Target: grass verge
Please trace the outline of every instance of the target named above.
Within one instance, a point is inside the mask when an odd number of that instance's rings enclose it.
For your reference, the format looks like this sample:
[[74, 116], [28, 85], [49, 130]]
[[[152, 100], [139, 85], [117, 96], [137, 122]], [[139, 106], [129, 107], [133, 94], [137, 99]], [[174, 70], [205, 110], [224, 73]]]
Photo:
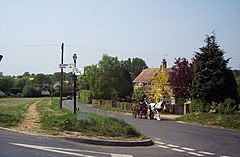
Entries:
[[47, 131], [51, 133], [55, 134], [66, 131], [77, 132], [81, 133], [81, 135], [85, 135], [95, 137], [115, 137], [119, 139], [120, 138], [137, 138], [144, 139], [148, 138], [141, 133], [137, 130], [137, 129], [130, 125], [126, 122], [124, 120], [111, 117], [103, 116], [90, 113], [84, 113], [86, 118], [83, 120], [77, 120], [77, 115], [67, 110], [63, 109], [59, 109], [59, 100], [57, 99], [53, 99], [51, 103], [46, 102], [47, 100], [45, 102], [43, 101], [39, 103], [38, 108], [39, 112], [41, 113], [41, 117], [40, 117], [42, 124], [42, 128]]
[[20, 123], [23, 119], [24, 118], [24, 114], [26, 111], [29, 105], [39, 100], [40, 99], [34, 98], [1, 98], [0, 101], [0, 126], [5, 127], [10, 127], [15, 126]]
[[189, 122], [191, 123], [195, 123], [203, 125], [210, 125], [222, 127], [232, 129], [240, 130], [240, 116], [239, 114], [233, 115], [228, 115], [216, 114], [208, 113], [196, 112], [194, 113], [190, 113], [186, 115], [184, 115], [176, 119], [176, 120], [181, 121]]

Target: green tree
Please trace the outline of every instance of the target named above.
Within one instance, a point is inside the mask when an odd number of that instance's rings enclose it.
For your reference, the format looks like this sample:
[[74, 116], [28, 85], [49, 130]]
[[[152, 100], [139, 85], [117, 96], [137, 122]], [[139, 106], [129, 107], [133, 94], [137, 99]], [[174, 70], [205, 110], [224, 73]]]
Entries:
[[0, 90], [6, 93], [9, 93], [11, 88], [13, 87], [14, 83], [14, 82], [13, 78], [9, 77], [2, 77], [4, 78], [0, 78]]
[[[207, 35], [206, 39], [205, 40], [206, 45], [201, 48], [200, 47], [200, 52], [196, 52], [194, 62], [194, 73], [193, 84], [192, 95], [194, 99], [198, 99], [204, 102], [208, 103], [215, 102], [217, 103], [222, 102], [227, 98], [231, 98], [235, 100], [236, 99], [237, 89], [235, 81], [232, 76], [231, 71], [227, 66], [229, 59], [224, 59], [224, 51], [219, 48], [221, 47], [217, 44], [215, 35], [209, 36]], [[231, 88], [227, 87], [232, 83]]]
[[86, 66], [84, 75], [78, 78], [77, 84], [79, 85], [79, 89], [91, 90], [93, 98], [112, 99], [116, 99], [117, 97], [124, 98], [131, 95], [132, 89], [132, 85], [131, 78], [128, 71], [125, 68], [120, 62], [117, 57], [112, 57], [105, 54], [104, 54], [102, 58], [97, 65]]
[[42, 84], [52, 84], [52, 80], [50, 76], [43, 74], [37, 74], [34, 79], [34, 83], [41, 85]]
[[144, 69], [148, 68], [148, 67], [143, 59], [139, 58], [135, 57], [137, 58], [129, 58], [125, 61], [123, 61], [121, 62], [126, 69], [128, 70], [131, 77], [131, 80], [134, 80], [142, 71]]

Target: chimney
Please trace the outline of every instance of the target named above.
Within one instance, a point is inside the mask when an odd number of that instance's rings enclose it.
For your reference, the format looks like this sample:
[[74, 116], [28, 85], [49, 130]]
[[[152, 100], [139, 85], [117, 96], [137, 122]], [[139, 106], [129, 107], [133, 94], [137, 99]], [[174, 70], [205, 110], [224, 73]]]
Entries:
[[162, 60], [161, 70], [162, 69], [166, 69], [167, 67], [167, 62], [165, 58]]

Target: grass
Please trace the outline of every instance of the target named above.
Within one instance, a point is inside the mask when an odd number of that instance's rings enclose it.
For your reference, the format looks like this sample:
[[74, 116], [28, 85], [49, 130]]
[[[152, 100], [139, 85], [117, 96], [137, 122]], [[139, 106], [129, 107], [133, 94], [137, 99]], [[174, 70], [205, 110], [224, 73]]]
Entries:
[[0, 126], [5, 127], [10, 127], [15, 126], [20, 123], [23, 119], [24, 118], [24, 114], [26, 111], [29, 105], [39, 100], [40, 99], [34, 98], [1, 98], [0, 101]]
[[177, 118], [177, 120], [182, 121], [193, 123], [195, 123], [205, 125], [210, 125], [222, 127], [232, 129], [240, 130], [240, 114], [230, 115], [217, 114], [209, 113], [195, 112], [197, 113], [190, 113], [186, 115], [180, 116], [182, 117]]
[[41, 115], [42, 128], [46, 130], [51, 133], [56, 134], [60, 132], [69, 131], [82, 133], [80, 134], [84, 135], [97, 137], [95, 136], [98, 136], [124, 138], [141, 138], [143, 139], [148, 138], [142, 134], [135, 128], [131, 126], [123, 120], [111, 117], [102, 116], [90, 113], [84, 113], [86, 118], [83, 120], [77, 120], [77, 115], [67, 110], [63, 109], [59, 109], [59, 100], [54, 98], [50, 104], [48, 99], [47, 100], [40, 102], [38, 106], [38, 109], [42, 116]]

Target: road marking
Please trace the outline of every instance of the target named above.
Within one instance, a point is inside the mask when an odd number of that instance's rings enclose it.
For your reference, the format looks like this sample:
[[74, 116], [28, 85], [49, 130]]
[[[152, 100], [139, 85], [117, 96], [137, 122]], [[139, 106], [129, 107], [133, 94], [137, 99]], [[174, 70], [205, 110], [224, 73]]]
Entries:
[[181, 147], [176, 145], [171, 144], [167, 144], [167, 146], [177, 148]]
[[158, 145], [156, 146], [163, 148], [168, 149], [171, 148], [163, 145], [162, 145]]
[[187, 152], [184, 150], [175, 148], [171, 148], [171, 150], [179, 152]]
[[181, 149], [189, 151], [195, 151], [196, 149], [185, 147], [181, 147]]
[[96, 156], [88, 155], [84, 154], [74, 153], [75, 152], [79, 152], [92, 153], [96, 155], [99, 154], [111, 155], [113, 157], [133, 157], [132, 155], [122, 154], [115, 154], [102, 152], [90, 151], [86, 150], [70, 149], [65, 148], [51, 147], [41, 146], [25, 144], [15, 143], [8, 143], [10, 144], [23, 147], [35, 149], [47, 151], [51, 152], [64, 154], [77, 156], [88, 157], [98, 157]]
[[[158, 141], [154, 141], [158, 147], [166, 149], [171, 149], [173, 151], [185, 153], [187, 153], [194, 156], [207, 156], [205, 155], [209, 156], [213, 156], [217, 154], [205, 151], [199, 151], [193, 148], [186, 147], [182, 147], [177, 145], [172, 144], [168, 144], [163, 142]], [[230, 157], [228, 156], [219, 156], [222, 157]]]
[[198, 151], [198, 153], [209, 155], [213, 155], [212, 156], [216, 154], [214, 153], [212, 153], [204, 151]]
[[205, 156], [205, 155], [193, 152], [186, 152], [189, 154], [196, 156]]

